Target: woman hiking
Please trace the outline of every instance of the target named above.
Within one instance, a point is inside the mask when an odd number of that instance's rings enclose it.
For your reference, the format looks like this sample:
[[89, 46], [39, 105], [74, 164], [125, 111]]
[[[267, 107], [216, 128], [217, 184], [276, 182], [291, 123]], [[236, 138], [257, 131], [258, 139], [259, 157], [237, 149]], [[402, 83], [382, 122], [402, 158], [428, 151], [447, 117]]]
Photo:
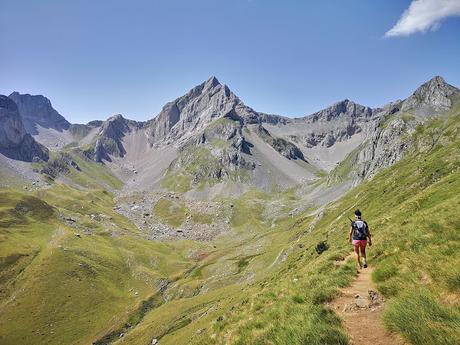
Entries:
[[[357, 269], [367, 268], [366, 253], [366, 245], [368, 241], [370, 247], [372, 244], [371, 234], [368, 225], [361, 217], [362, 215], [359, 209], [354, 212], [356, 220], [352, 221], [349, 233], [349, 242], [354, 245], [354, 250], [357, 262]], [[361, 265], [361, 255], [363, 259], [363, 263]]]

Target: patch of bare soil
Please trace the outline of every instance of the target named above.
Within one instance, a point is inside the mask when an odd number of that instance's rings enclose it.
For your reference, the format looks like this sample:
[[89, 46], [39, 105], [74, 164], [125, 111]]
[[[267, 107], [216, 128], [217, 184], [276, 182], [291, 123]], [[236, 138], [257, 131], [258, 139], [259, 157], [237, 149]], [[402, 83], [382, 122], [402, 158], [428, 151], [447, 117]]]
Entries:
[[341, 295], [329, 304], [332, 309], [343, 319], [346, 328], [351, 339], [351, 344], [356, 345], [402, 345], [406, 344], [399, 336], [385, 329], [382, 318], [385, 302], [383, 298], [377, 291], [373, 285], [371, 277], [372, 273], [372, 268], [367, 268], [361, 270], [352, 285], [342, 290]]

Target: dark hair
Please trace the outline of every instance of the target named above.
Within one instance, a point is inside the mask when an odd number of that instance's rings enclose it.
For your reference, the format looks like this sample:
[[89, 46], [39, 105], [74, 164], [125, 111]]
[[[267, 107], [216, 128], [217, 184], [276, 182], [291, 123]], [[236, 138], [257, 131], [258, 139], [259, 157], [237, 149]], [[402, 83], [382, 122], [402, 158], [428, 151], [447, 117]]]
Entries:
[[354, 213], [357, 217], [361, 217], [361, 212], [358, 208]]

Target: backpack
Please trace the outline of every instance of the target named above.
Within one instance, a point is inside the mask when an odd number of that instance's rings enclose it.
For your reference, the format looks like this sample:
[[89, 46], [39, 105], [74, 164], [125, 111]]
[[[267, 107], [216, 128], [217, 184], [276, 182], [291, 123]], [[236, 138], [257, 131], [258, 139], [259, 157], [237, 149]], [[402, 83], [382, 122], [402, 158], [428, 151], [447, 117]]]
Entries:
[[353, 221], [352, 225], [353, 231], [353, 238], [357, 240], [366, 240], [368, 235], [368, 227], [366, 222], [362, 220], [355, 220], [357, 221]]

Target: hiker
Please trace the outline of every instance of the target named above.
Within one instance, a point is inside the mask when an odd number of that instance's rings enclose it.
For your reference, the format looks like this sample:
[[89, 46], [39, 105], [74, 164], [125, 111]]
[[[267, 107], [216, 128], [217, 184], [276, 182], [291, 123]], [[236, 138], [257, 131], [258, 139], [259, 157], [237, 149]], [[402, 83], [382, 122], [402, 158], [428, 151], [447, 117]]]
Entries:
[[[359, 209], [355, 211], [355, 219], [356, 220], [352, 221], [349, 233], [349, 241], [354, 245], [354, 249], [357, 262], [358, 269], [367, 268], [366, 253], [366, 245], [368, 241], [370, 247], [372, 244], [371, 233], [370, 233], [368, 225], [361, 217], [361, 212]], [[361, 264], [361, 255], [363, 259], [363, 264]]]

